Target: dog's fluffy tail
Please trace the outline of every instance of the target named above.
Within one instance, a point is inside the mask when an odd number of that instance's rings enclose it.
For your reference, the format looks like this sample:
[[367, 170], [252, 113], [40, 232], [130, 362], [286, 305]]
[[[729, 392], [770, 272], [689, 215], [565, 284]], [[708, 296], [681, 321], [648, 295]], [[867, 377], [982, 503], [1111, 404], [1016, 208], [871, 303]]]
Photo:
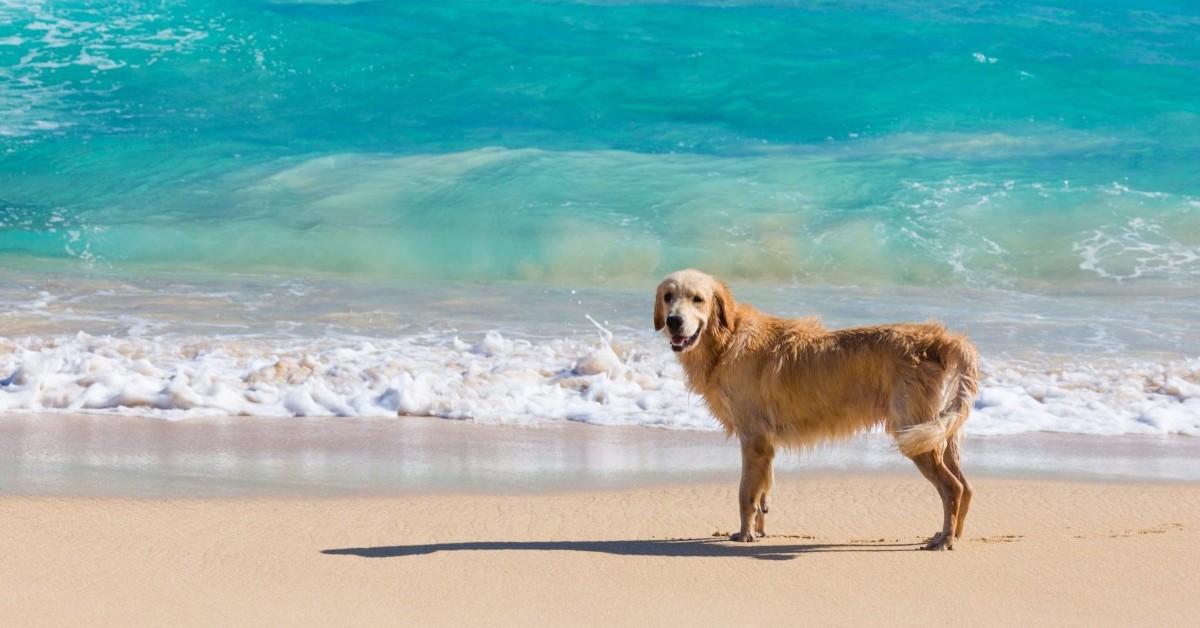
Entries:
[[940, 410], [930, 420], [901, 429], [895, 433], [896, 442], [901, 452], [910, 458], [929, 451], [943, 450], [948, 442], [961, 439], [961, 429], [969, 414], [978, 392], [978, 358], [974, 348], [965, 338], [957, 337], [943, 348], [943, 363], [945, 367], [942, 384]]

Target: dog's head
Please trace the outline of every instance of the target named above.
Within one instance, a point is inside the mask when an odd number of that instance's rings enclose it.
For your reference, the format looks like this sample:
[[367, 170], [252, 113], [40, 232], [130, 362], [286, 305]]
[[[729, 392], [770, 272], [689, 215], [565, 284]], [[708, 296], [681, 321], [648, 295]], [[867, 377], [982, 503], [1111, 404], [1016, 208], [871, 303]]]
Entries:
[[706, 332], [719, 333], [730, 329], [734, 302], [728, 287], [720, 280], [696, 270], [689, 269], [675, 272], [667, 276], [658, 286], [653, 315], [655, 331], [662, 331], [669, 336], [672, 349], [677, 352], [684, 352], [694, 347]]

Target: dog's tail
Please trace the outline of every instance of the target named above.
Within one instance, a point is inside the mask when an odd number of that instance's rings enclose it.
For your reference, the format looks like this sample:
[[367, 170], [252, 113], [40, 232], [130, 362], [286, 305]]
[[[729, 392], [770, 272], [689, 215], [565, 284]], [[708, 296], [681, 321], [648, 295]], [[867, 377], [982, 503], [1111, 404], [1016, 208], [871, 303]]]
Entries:
[[927, 421], [898, 430], [894, 435], [899, 449], [909, 458], [923, 453], [936, 450], [941, 451], [950, 440], [960, 441], [962, 436], [961, 429], [969, 414], [978, 392], [978, 357], [974, 346], [963, 336], [949, 338], [937, 352], [944, 367], [940, 398], [936, 414]]

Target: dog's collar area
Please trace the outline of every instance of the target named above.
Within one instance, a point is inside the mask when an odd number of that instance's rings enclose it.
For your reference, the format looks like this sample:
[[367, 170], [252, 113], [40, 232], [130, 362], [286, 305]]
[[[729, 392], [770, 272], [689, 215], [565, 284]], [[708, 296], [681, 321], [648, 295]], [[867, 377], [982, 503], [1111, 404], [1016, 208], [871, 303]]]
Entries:
[[670, 339], [672, 350], [676, 352], [681, 352], [693, 345], [700, 335], [702, 328], [696, 331], [692, 336], [688, 337], [674, 335], [670, 335]]

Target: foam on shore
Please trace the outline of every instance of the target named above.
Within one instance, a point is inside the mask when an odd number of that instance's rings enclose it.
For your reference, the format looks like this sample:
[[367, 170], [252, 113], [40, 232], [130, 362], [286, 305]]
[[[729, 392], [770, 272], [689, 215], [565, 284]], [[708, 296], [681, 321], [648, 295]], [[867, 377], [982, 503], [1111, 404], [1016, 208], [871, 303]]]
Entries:
[[[124, 337], [75, 335], [0, 339], [0, 411], [101, 412], [172, 419], [215, 415], [393, 417], [399, 415], [433, 416], [492, 424], [529, 424], [565, 420], [607, 425], [643, 425], [706, 430], [718, 429], [700, 398], [688, 391], [673, 355], [660, 347], [651, 333], [601, 331], [560, 339], [521, 338], [493, 331], [460, 335], [429, 332], [392, 338], [259, 338], [234, 336]], [[974, 434], [1009, 434], [1038, 431], [1090, 434], [1200, 434], [1200, 358], [1151, 363], [1112, 358], [1104, 361], [1035, 363], [985, 359], [982, 390], [967, 431]]]

